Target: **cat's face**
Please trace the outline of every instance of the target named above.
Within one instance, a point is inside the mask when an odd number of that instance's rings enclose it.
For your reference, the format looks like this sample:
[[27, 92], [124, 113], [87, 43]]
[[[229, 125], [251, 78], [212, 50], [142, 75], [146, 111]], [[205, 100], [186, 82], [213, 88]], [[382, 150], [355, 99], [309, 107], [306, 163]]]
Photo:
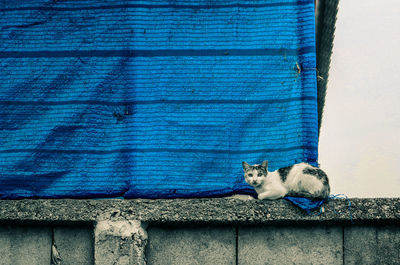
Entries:
[[262, 185], [266, 179], [268, 174], [267, 165], [267, 161], [265, 161], [260, 165], [250, 165], [246, 162], [242, 162], [242, 164], [244, 172], [244, 177], [246, 182], [250, 185], [254, 187], [257, 187]]

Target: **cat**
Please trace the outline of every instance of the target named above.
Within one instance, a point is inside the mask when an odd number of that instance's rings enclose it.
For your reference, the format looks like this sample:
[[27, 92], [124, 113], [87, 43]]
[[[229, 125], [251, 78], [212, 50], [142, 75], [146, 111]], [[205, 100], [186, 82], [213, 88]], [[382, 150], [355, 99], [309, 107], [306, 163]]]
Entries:
[[288, 167], [282, 168], [272, 172], [268, 172], [268, 161], [264, 161], [261, 165], [250, 165], [246, 162], [242, 162], [245, 180], [249, 185], [253, 186], [258, 195], [258, 199], [265, 199], [274, 200], [287, 196], [306, 197], [312, 199], [325, 199], [329, 196], [330, 192], [329, 180], [325, 172], [318, 168], [312, 166], [306, 163], [300, 163]]

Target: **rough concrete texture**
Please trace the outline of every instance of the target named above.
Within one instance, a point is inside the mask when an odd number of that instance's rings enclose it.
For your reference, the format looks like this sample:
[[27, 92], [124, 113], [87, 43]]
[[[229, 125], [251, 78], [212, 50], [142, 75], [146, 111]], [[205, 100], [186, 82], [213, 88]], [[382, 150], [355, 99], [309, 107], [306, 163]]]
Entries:
[[148, 229], [149, 239], [148, 245], [146, 249], [146, 257], [149, 265], [167, 265], [174, 264], [197, 265], [199, 264], [204, 265], [210, 264], [211, 265], [236, 264], [236, 235], [235, 228], [231, 227], [200, 227], [194, 228], [152, 227]]
[[398, 226], [388, 225], [390, 226], [353, 226], [344, 228], [344, 258], [345, 264], [361, 264], [366, 265], [371, 264], [400, 264], [400, 227]]
[[52, 232], [50, 227], [30, 227], [0, 226], [0, 265], [29, 265], [50, 264], [50, 260], [52, 239]]
[[249, 227], [239, 228], [238, 239], [238, 264], [240, 265], [293, 264], [322, 264], [326, 265], [335, 264], [343, 264], [342, 257], [342, 231], [341, 227], [328, 227], [324, 226], [312, 227], [279, 227], [270, 226], [266, 227]]
[[[53, 200], [0, 200], [0, 221], [7, 222], [13, 221], [24, 222], [64, 222], [68, 223], [75, 222], [92, 222], [104, 220], [136, 220], [155, 223], [201, 223], [224, 224], [265, 224], [310, 222], [327, 223], [350, 223], [350, 213], [348, 209], [349, 200], [339, 199], [329, 201], [325, 206], [325, 212], [319, 216], [307, 214], [286, 200], [265, 201], [255, 200], [245, 201], [237, 199], [221, 198], [213, 198], [211, 199], [180, 199], [158, 200], [139, 199], [131, 200], [112, 199], [106, 200], [73, 200], [69, 199]], [[377, 199], [351, 199], [351, 210], [353, 222], [360, 223], [379, 222], [400, 223], [400, 198], [381, 198]]]
[[[325, 212], [320, 215], [308, 215], [298, 208], [285, 200], [267, 201], [253, 200], [247, 201], [230, 198], [214, 198], [210, 199], [181, 199], [159, 200], [138, 199], [132, 200], [111, 199], [105, 200], [72, 200], [68, 199], [54, 200], [0, 200], [0, 222], [7, 223], [38, 223], [42, 225], [51, 224], [74, 224], [81, 223], [96, 224], [94, 250], [95, 264], [145, 264], [144, 250], [146, 245], [147, 236], [142, 224], [148, 222], [154, 225], [206, 224], [243, 225], [250, 227], [256, 225], [290, 225], [294, 226], [303, 225], [335, 225], [339, 227], [350, 224], [352, 220], [356, 224], [369, 224], [373, 225], [392, 224], [400, 225], [400, 198], [332, 200], [324, 205]], [[21, 239], [15, 242], [8, 236], [0, 239], [0, 255], [5, 257], [5, 264], [48, 264], [48, 262], [37, 262], [33, 259], [49, 259], [51, 244], [51, 237], [47, 235], [32, 240], [42, 242], [37, 246]], [[287, 245], [295, 252], [304, 255], [333, 257], [337, 252], [330, 247], [328, 251], [317, 248], [313, 252], [303, 254], [307, 247], [298, 247], [308, 242], [299, 238], [307, 238], [306, 231], [302, 235], [296, 232], [292, 239], [288, 234], [282, 233], [293, 242], [299, 242], [299, 246]], [[388, 255], [380, 260], [392, 262], [399, 260], [389, 255], [397, 255], [398, 243], [378, 243], [379, 251]], [[162, 261], [152, 254], [157, 252], [149, 250], [151, 261]], [[322, 237], [327, 237], [327, 232], [312, 236], [320, 241]], [[399, 242], [394, 239], [386, 240], [382, 238], [381, 242]], [[244, 254], [252, 252], [243, 250], [243, 262], [247, 261]], [[14, 247], [24, 249], [24, 253], [20, 254]], [[312, 247], [319, 242], [313, 241], [307, 246]], [[272, 248], [265, 252], [272, 254], [276, 248]], [[35, 232], [31, 235], [27, 232], [27, 239], [35, 236]], [[161, 233], [161, 237], [168, 238], [167, 233]], [[148, 249], [156, 248], [156, 244], [151, 244]], [[277, 246], [288, 247], [282, 243], [276, 243]], [[330, 260], [323, 260], [322, 264], [329, 264]], [[262, 260], [265, 254], [260, 254], [258, 260]], [[194, 250], [202, 248], [194, 244]], [[168, 247], [174, 244], [172, 242], [164, 245]], [[182, 235], [173, 234], [177, 239]], [[205, 248], [204, 254], [211, 249]], [[40, 244], [49, 244], [45, 248]], [[351, 201], [351, 207], [349, 212], [348, 206]], [[211, 237], [203, 242], [214, 239]], [[279, 229], [275, 233], [281, 233]], [[187, 238], [193, 238], [187, 234]], [[251, 235], [257, 236], [255, 232]], [[250, 237], [248, 241], [251, 246]], [[169, 249], [164, 250], [169, 253]]]
[[146, 227], [139, 221], [124, 220], [114, 221], [104, 220], [97, 223], [95, 227], [95, 265], [106, 265], [110, 264], [119, 265], [140, 265], [145, 264], [144, 250], [147, 242], [147, 236]]
[[89, 265], [93, 264], [94, 260], [93, 254], [94, 252], [94, 248], [93, 231], [92, 227], [72, 227], [54, 227], [53, 231], [54, 237], [54, 242], [61, 257], [61, 265]]

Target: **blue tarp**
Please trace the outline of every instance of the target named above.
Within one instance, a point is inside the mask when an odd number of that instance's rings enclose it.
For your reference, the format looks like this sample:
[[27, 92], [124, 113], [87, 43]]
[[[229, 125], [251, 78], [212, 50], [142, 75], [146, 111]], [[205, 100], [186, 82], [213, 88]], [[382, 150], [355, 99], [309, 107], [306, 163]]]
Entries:
[[241, 162], [257, 163], [268, 159], [270, 171], [301, 161], [315, 164], [317, 160], [317, 108], [314, 13], [313, 0], [210, 1], [206, 0], [102, 1], [68, 1], [20, 0], [0, 2], [0, 198], [16, 198], [31, 197], [54, 198], [70, 197], [77, 198], [124, 197], [162, 198], [210, 196], [223, 196], [235, 193], [252, 193], [252, 189], [244, 182]]
[[321, 208], [324, 203], [328, 201], [328, 199], [312, 199], [303, 197], [299, 197], [285, 196], [284, 198], [303, 210], [308, 214], [310, 214], [314, 211], [316, 210], [320, 210], [321, 212]]

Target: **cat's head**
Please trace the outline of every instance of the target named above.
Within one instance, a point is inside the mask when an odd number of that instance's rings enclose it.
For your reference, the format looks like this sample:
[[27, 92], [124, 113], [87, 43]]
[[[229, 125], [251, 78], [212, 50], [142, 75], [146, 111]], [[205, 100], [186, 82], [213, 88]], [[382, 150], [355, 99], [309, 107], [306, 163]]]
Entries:
[[264, 161], [261, 165], [250, 165], [246, 162], [242, 162], [242, 164], [244, 172], [244, 177], [246, 182], [250, 185], [254, 187], [257, 187], [263, 184], [268, 174], [268, 161]]

